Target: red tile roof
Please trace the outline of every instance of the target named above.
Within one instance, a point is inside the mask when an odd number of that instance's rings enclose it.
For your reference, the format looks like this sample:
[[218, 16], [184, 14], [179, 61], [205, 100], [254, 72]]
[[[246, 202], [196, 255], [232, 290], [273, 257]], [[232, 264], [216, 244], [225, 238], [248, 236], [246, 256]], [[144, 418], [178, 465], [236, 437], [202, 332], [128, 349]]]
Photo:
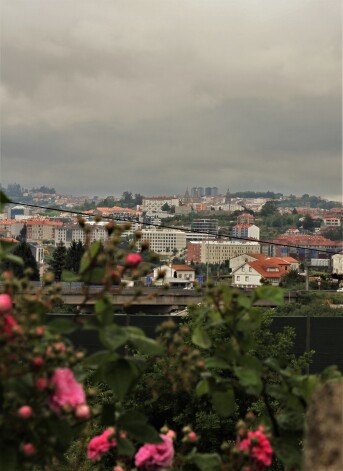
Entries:
[[177, 271], [195, 271], [191, 266], [185, 265], [173, 265], [172, 263], [171, 268]]

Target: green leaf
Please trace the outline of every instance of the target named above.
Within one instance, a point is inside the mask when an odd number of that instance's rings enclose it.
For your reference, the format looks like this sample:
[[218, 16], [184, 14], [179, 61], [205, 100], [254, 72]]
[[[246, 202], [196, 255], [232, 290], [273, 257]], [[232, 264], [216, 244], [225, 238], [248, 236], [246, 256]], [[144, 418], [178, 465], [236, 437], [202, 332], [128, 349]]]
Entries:
[[197, 325], [194, 330], [192, 337], [192, 342], [196, 345], [202, 348], [207, 349], [211, 347], [212, 343], [210, 338], [208, 334], [201, 325]]
[[131, 441], [126, 438], [124, 439], [120, 437], [119, 436], [117, 440], [118, 446], [117, 451], [119, 456], [124, 455], [122, 456], [127, 456], [132, 457], [136, 450], [134, 446]]
[[113, 426], [113, 425], [115, 421], [115, 407], [114, 403], [104, 403], [102, 406], [102, 410], [100, 419], [100, 423], [105, 426]]
[[221, 415], [225, 417], [232, 415], [235, 409], [234, 391], [230, 388], [225, 391], [216, 391], [212, 393], [212, 403], [215, 410]]
[[205, 360], [205, 364], [206, 368], [212, 369], [213, 368], [217, 369], [226, 370], [230, 369], [230, 365], [223, 359], [219, 357], [210, 357], [206, 359]]
[[239, 366], [241, 367], [234, 367], [234, 371], [239, 380], [240, 384], [245, 388], [248, 394], [253, 394], [257, 395], [261, 393], [263, 386], [261, 378], [261, 374], [259, 371]]
[[287, 387], [281, 384], [267, 384], [266, 389], [267, 393], [273, 398], [281, 401], [287, 399], [288, 393]]
[[0, 193], [0, 212], [2, 212], [6, 204], [11, 202], [11, 201], [1, 190]]
[[301, 448], [299, 445], [300, 438], [298, 437], [296, 433], [292, 433], [292, 434], [288, 436], [285, 434], [279, 438], [274, 438], [273, 443], [273, 448], [276, 455], [281, 461], [286, 469], [301, 469], [302, 461], [303, 458]]
[[74, 434], [74, 430], [72, 429], [70, 424], [67, 421], [63, 420], [56, 420], [50, 425], [53, 427], [54, 435], [56, 432], [58, 439], [58, 440], [62, 447], [65, 448], [69, 445], [72, 439]]
[[221, 467], [221, 460], [219, 455], [215, 453], [194, 453], [196, 454], [192, 454], [188, 461], [196, 465], [199, 470], [202, 471], [220, 471]]
[[24, 262], [22, 258], [18, 256], [8, 253], [5, 255], [4, 255], [3, 259], [10, 262], [14, 263], [21, 266], [24, 266]]
[[205, 379], [203, 379], [197, 384], [195, 392], [198, 397], [208, 394], [209, 390], [209, 384], [207, 380]]
[[123, 328], [114, 324], [110, 324], [112, 325], [106, 326], [99, 331], [99, 336], [100, 340], [104, 346], [106, 348], [113, 351], [124, 345], [128, 340], [128, 336], [126, 330]]
[[89, 267], [99, 252], [101, 248], [101, 241], [96, 241], [92, 243], [92, 244], [85, 254], [83, 256], [81, 260], [80, 267], [80, 271], [79, 269], [80, 274], [83, 274]]
[[267, 300], [272, 302], [277, 305], [279, 305], [283, 304], [284, 300], [284, 292], [282, 288], [271, 286], [260, 286], [255, 289], [254, 294], [252, 301], [261, 300]]
[[280, 427], [284, 430], [292, 431], [292, 430], [296, 431], [300, 431], [303, 430], [304, 424], [304, 415], [303, 411], [286, 411], [276, 416], [277, 421]]
[[104, 363], [106, 360], [110, 355], [107, 350], [102, 350], [104, 351], [99, 351], [89, 356], [84, 359], [83, 364], [87, 367], [97, 367]]
[[1, 240], [0, 241], [0, 253], [8, 253], [12, 251], [16, 248], [17, 244], [18, 243], [8, 241], [3, 239]]
[[88, 272], [83, 274], [82, 278], [85, 283], [98, 285], [103, 283], [104, 276], [105, 272], [104, 268], [98, 267], [94, 267], [96, 268], [91, 268]]
[[79, 274], [69, 271], [65, 270], [61, 272], [63, 273], [62, 274], [61, 277], [62, 281], [67, 282], [76, 282], [81, 280], [81, 278]]
[[146, 337], [133, 335], [131, 334], [129, 337], [130, 341], [139, 352], [145, 355], [158, 355], [162, 354], [164, 350], [163, 346], [154, 340], [150, 338]]
[[100, 299], [96, 301], [95, 308], [95, 312], [98, 319], [101, 324], [105, 326], [111, 324], [113, 321], [113, 306], [110, 298], [106, 296], [105, 296]]
[[242, 366], [246, 368], [252, 369], [256, 371], [260, 374], [262, 374], [263, 370], [262, 362], [257, 358], [252, 356], [247, 355], [240, 358], [240, 366]]
[[118, 420], [119, 427], [129, 434], [134, 438], [139, 441], [147, 443], [161, 443], [162, 441], [158, 433], [152, 426], [147, 423], [148, 419], [142, 414], [135, 411], [126, 411]]
[[57, 319], [53, 320], [47, 324], [48, 329], [61, 334], [69, 334], [75, 331], [77, 327], [74, 322], [64, 319]]
[[138, 336], [145, 336], [145, 332], [140, 328], [133, 326], [128, 326], [127, 325], [126, 330], [129, 334], [132, 334]]
[[137, 367], [133, 363], [128, 361], [124, 359], [120, 359], [115, 362], [108, 363], [105, 367], [105, 379], [108, 384], [112, 390], [119, 400], [123, 399], [128, 390], [138, 375]]
[[5, 446], [2, 446], [0, 450], [0, 470], [9, 471], [15, 471], [18, 469], [17, 466], [17, 453], [19, 453], [12, 448], [9, 448]]

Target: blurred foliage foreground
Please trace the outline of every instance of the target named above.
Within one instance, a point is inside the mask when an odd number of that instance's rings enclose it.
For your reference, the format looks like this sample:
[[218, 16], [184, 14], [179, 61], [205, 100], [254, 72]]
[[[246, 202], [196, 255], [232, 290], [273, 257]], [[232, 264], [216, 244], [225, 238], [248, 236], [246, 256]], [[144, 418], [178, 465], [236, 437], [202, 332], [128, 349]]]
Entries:
[[[283, 298], [282, 289], [267, 286], [256, 289], [253, 297], [248, 298], [227, 287], [207, 287], [202, 304], [189, 309], [189, 315], [179, 328], [170, 320], [161, 325], [156, 340], [146, 337], [141, 329], [134, 327], [120, 327], [114, 323], [111, 293], [121, 291], [123, 278], [137, 280], [150, 271], [150, 264], [141, 257], [148, 245], [138, 232], [127, 252], [120, 249], [121, 234], [129, 227], [108, 222], [107, 229], [109, 237], [105, 243], [87, 243], [78, 274], [63, 272], [62, 280], [84, 282], [84, 302], [90, 299], [89, 284], [101, 284], [103, 288], [96, 296], [94, 316], [74, 315], [72, 319], [47, 322], [47, 314], [60, 299], [58, 286], [49, 272], [44, 277], [44, 288], [33, 290], [29, 281], [29, 269], [20, 280], [8, 271], [2, 272], [3, 290], [0, 294], [0, 409], [1, 431], [0, 466], [1, 471], [22, 470], [148, 470], [257, 471], [267, 469], [299, 470], [302, 465], [304, 416], [314, 391], [323, 383], [341, 379], [335, 367], [327, 369], [320, 375], [306, 375], [302, 373], [311, 355], [296, 358], [290, 354], [294, 332], [289, 328], [274, 336], [268, 329], [271, 319], [251, 305], [258, 299], [267, 299], [280, 304]], [[92, 355], [74, 348], [67, 335], [77, 329], [91, 329], [96, 330], [104, 349]], [[5, 241], [0, 241], [0, 262], [23, 263], [21, 259], [12, 254], [13, 246]], [[0, 212], [8, 201], [1, 193]], [[84, 220], [78, 223], [87, 232]], [[142, 295], [138, 286], [135, 298]]]

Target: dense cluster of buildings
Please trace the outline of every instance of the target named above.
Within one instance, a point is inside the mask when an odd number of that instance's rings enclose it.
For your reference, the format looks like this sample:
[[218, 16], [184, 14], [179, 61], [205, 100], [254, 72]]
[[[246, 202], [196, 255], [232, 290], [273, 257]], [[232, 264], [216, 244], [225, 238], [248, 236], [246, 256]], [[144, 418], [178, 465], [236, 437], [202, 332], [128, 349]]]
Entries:
[[[315, 266], [328, 266], [330, 262], [330, 255], [341, 252], [343, 248], [342, 240], [333, 241], [319, 233], [306, 234], [295, 228], [290, 228], [283, 234], [268, 241], [260, 241], [260, 229], [250, 209], [260, 210], [267, 199], [259, 198], [244, 199], [231, 197], [229, 191], [224, 195], [219, 195], [217, 187], [193, 187], [182, 196], [167, 196], [143, 197], [142, 204], [132, 209], [119, 206], [101, 207], [83, 212], [90, 234], [90, 240], [105, 241], [108, 236], [106, 228], [106, 221], [96, 222], [100, 217], [112, 218], [118, 222], [131, 221], [132, 225], [130, 230], [126, 230], [122, 237], [130, 238], [137, 229], [141, 230], [143, 240], [149, 241], [150, 249], [169, 261], [167, 273], [167, 277], [172, 278], [175, 286], [176, 280], [193, 281], [186, 269], [197, 264], [225, 264], [231, 268], [233, 284], [237, 286], [250, 286], [256, 284], [258, 279], [265, 278], [276, 284], [282, 275], [291, 268], [298, 267], [298, 263], [306, 260]], [[42, 216], [38, 210], [33, 211], [24, 205], [11, 205], [6, 213], [0, 215], [0, 237], [17, 239], [25, 227], [25, 238], [30, 244], [38, 262], [44, 264], [45, 245], [56, 246], [62, 242], [67, 248], [74, 241], [83, 243], [87, 240], [84, 232], [80, 227], [75, 216], [61, 212], [58, 216]], [[306, 208], [297, 208], [297, 213], [321, 218], [323, 228], [342, 228], [343, 208], [327, 210]], [[172, 215], [185, 215], [197, 213], [197, 218], [192, 217], [187, 227], [163, 227], [163, 219]], [[234, 210], [238, 212], [236, 223], [227, 228], [222, 224], [223, 216], [232, 214]], [[185, 261], [183, 267], [170, 272], [170, 262], [175, 255]], [[337, 271], [340, 265], [336, 260]]]

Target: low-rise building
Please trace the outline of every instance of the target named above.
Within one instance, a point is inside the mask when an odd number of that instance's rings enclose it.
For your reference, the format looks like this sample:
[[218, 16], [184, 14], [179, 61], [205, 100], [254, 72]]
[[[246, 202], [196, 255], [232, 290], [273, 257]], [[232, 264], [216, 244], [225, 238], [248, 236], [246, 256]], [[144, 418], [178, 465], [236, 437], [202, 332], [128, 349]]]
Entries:
[[324, 217], [323, 220], [323, 226], [328, 227], [337, 227], [341, 226], [341, 219], [338, 217]]
[[218, 220], [216, 219], [194, 219], [191, 224], [191, 230], [194, 232], [201, 232], [206, 233], [217, 234], [218, 232]]
[[[155, 286], [168, 285], [175, 288], [192, 288], [194, 284], [195, 278], [195, 270], [187, 265], [165, 265], [154, 269], [153, 274], [152, 281]], [[161, 278], [160, 275], [162, 271], [165, 277]]]
[[248, 238], [257, 239], [257, 241], [260, 237], [260, 228], [253, 224], [236, 224], [232, 229], [232, 235], [233, 237], [242, 238]]
[[332, 274], [337, 276], [339, 277], [343, 277], [343, 252], [340, 252], [340, 253], [333, 255], [331, 259], [332, 269]]
[[162, 207], [166, 204], [170, 207], [174, 207], [179, 206], [180, 202], [179, 198], [164, 196], [160, 196], [162, 197], [145, 197], [143, 200], [143, 211], [146, 212], [154, 212], [161, 211]]
[[[268, 283], [274, 286], [278, 286], [282, 276], [292, 269], [292, 264], [290, 258], [287, 260], [277, 257], [267, 257], [257, 260], [244, 262], [241, 266], [235, 268], [232, 273], [232, 286], [244, 288], [254, 288], [264, 284], [264, 280]], [[293, 263], [296, 264], [297, 262], [294, 258]]]

